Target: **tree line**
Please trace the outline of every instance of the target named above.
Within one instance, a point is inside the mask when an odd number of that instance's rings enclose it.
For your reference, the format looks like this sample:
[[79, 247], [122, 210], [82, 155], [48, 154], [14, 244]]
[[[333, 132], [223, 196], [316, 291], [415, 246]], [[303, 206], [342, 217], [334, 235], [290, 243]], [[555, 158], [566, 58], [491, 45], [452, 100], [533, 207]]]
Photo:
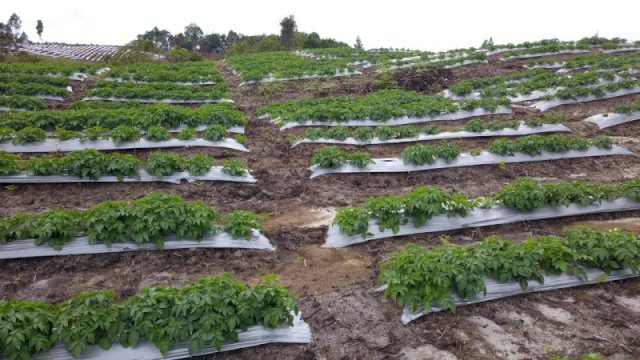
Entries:
[[329, 38], [321, 38], [317, 32], [307, 33], [297, 31], [297, 24], [293, 15], [289, 15], [280, 21], [280, 34], [246, 35], [230, 30], [226, 33], [213, 33], [205, 34], [200, 26], [194, 23], [187, 25], [181, 33], [173, 34], [165, 29], [159, 29], [157, 26], [146, 32], [137, 36], [136, 40], [132, 41], [128, 46], [142, 47], [149, 51], [155, 49], [165, 52], [174, 49], [184, 49], [189, 51], [210, 54], [238, 54], [250, 52], [258, 52], [301, 49], [306, 48], [348, 47], [348, 44]]

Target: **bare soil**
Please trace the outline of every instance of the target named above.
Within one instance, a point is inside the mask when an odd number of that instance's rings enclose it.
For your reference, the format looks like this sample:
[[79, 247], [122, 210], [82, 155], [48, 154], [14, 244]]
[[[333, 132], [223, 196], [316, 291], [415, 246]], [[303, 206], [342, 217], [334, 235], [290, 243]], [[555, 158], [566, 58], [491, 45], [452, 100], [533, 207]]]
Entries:
[[[456, 311], [431, 314], [404, 326], [400, 321], [402, 308], [375, 292], [379, 264], [410, 241], [430, 247], [438, 246], [444, 237], [455, 244], [469, 244], [493, 234], [518, 240], [534, 235], [559, 234], [565, 226], [583, 224], [602, 229], [617, 227], [638, 231], [639, 211], [546, 220], [372, 241], [342, 249], [321, 248], [334, 208], [363, 202], [367, 197], [408, 191], [419, 185], [436, 185], [473, 196], [489, 195], [520, 175], [546, 180], [581, 179], [609, 183], [638, 176], [640, 167], [636, 158], [621, 156], [508, 165], [504, 171], [493, 165], [406, 174], [324, 176], [309, 180], [308, 161], [317, 145], [303, 145], [291, 149], [286, 136], [299, 130], [283, 131], [256, 116], [255, 107], [268, 102], [317, 96], [304, 80], [261, 92], [256, 85], [235, 88], [237, 105], [250, 120], [246, 130], [248, 153], [207, 149], [176, 149], [170, 151], [183, 155], [206, 153], [218, 158], [240, 157], [246, 160], [258, 181], [255, 185], [198, 182], [191, 184], [81, 184], [0, 186], [0, 217], [23, 211], [39, 212], [54, 207], [84, 209], [101, 201], [138, 198], [152, 191], [169, 191], [189, 200], [200, 199], [222, 211], [247, 209], [268, 214], [265, 232], [277, 251], [192, 249], [167, 251], [152, 251], [0, 261], [0, 298], [38, 299], [50, 302], [60, 301], [88, 289], [115, 289], [121, 299], [133, 295], [142, 288], [158, 284], [181, 286], [197, 278], [230, 272], [235, 279], [255, 284], [264, 274], [277, 273], [281, 282], [298, 297], [303, 318], [310, 324], [314, 338], [310, 345], [274, 344], [204, 357], [208, 359], [497, 359], [545, 359], [554, 354], [575, 356], [593, 351], [615, 359], [640, 359], [640, 279], [520, 296], [460, 308]], [[600, 131], [594, 125], [581, 123], [582, 118], [601, 112], [616, 103], [640, 98], [635, 96], [560, 107], [549, 112], [561, 114], [566, 125], [580, 135], [608, 134], [616, 137], [616, 141], [639, 153], [640, 124], [627, 124]], [[455, 79], [517, 71], [515, 64], [491, 60], [488, 64], [476, 64], [451, 70]], [[330, 94], [365, 94], [374, 75], [366, 74], [360, 77], [331, 81]], [[398, 155], [401, 146], [369, 146], [374, 156]], [[465, 148], [487, 145], [491, 139], [458, 141]], [[235, 87], [241, 81], [225, 71], [227, 82]], [[460, 126], [461, 122], [442, 122], [443, 127]], [[523, 112], [498, 118], [524, 118]], [[136, 151], [142, 159], [148, 151]]]

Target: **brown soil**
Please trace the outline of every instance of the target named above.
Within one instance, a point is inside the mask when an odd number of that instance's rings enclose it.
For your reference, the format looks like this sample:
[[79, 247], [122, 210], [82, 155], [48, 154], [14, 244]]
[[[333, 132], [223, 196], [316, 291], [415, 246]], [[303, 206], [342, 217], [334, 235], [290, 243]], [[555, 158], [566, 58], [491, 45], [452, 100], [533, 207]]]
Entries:
[[[407, 325], [400, 323], [401, 307], [375, 293], [379, 263], [411, 241], [431, 247], [439, 245], [444, 235], [451, 243], [468, 244], [494, 234], [513, 239], [523, 239], [531, 235], [558, 234], [568, 225], [585, 224], [602, 229], [621, 227], [636, 231], [640, 211], [547, 220], [371, 241], [344, 249], [322, 249], [327, 226], [336, 207], [360, 203], [370, 196], [406, 192], [419, 185], [437, 185], [473, 196], [488, 195], [519, 175], [548, 180], [582, 179], [610, 183], [637, 176], [640, 168], [635, 158], [620, 156], [508, 165], [504, 171], [495, 166], [482, 166], [408, 174], [324, 176], [310, 180], [307, 164], [315, 146], [305, 145], [291, 149], [286, 136], [299, 130], [284, 132], [267, 122], [256, 118], [255, 107], [270, 101], [316, 96], [306, 82], [289, 82], [269, 95], [257, 93], [259, 86], [244, 86], [236, 90], [237, 105], [249, 119], [247, 131], [249, 153], [207, 149], [176, 149], [170, 151], [183, 155], [206, 153], [218, 158], [237, 156], [247, 160], [258, 182], [250, 185], [201, 182], [190, 184], [84, 184], [0, 186], [0, 215], [5, 216], [20, 211], [41, 211], [54, 207], [84, 209], [102, 200], [138, 198], [151, 191], [167, 191], [191, 200], [200, 199], [222, 211], [246, 209], [267, 213], [266, 234], [277, 251], [217, 250], [196, 249], [168, 251], [153, 251], [0, 261], [0, 298], [40, 299], [51, 302], [60, 301], [84, 290], [114, 288], [122, 299], [154, 284], [181, 286], [196, 278], [229, 272], [238, 280], [254, 283], [263, 275], [273, 272], [298, 297], [300, 310], [313, 331], [313, 342], [308, 345], [268, 345], [202, 358], [345, 359], [541, 359], [557, 353], [575, 356], [592, 351], [618, 359], [640, 359], [640, 296], [640, 281], [634, 280], [521, 296], [460, 308], [454, 313], [447, 312], [431, 314]], [[581, 135], [610, 134], [618, 137], [616, 141], [638, 152], [640, 124], [628, 124], [601, 131], [580, 121], [613, 104], [638, 98], [632, 97], [565, 106], [549, 111], [565, 116], [564, 123]], [[452, 70], [454, 77], [479, 76], [515, 71], [510, 65], [492, 61]], [[353, 79], [354, 88], [348, 87], [342, 79], [333, 82], [332, 94], [358, 93], [366, 90], [372, 77], [364, 75]], [[369, 146], [374, 156], [398, 155], [401, 146]], [[457, 141], [466, 148], [486, 145], [491, 139]], [[237, 85], [240, 80], [225, 72], [228, 84]], [[460, 126], [461, 122], [442, 122], [443, 127]], [[145, 158], [149, 151], [136, 151], [140, 157]]]

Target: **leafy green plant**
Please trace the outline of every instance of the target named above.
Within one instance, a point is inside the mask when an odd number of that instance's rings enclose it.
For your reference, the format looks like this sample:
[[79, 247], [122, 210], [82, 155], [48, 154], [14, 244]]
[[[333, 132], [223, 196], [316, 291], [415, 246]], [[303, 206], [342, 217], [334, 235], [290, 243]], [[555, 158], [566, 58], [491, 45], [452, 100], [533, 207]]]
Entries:
[[93, 126], [84, 130], [84, 133], [87, 140], [96, 140], [104, 138], [106, 134], [108, 134], [109, 130], [108, 129], [101, 126]]
[[191, 140], [195, 138], [196, 136], [196, 129], [194, 128], [184, 128], [178, 133], [177, 138], [184, 141], [187, 140]]
[[606, 136], [596, 136], [591, 142], [593, 146], [595, 146], [598, 148], [603, 149], [607, 149], [607, 150], [612, 148], [613, 144], [610, 138]]
[[368, 165], [373, 163], [370, 154], [360, 151], [356, 151], [347, 155], [347, 162], [358, 167], [363, 168], [367, 167]]
[[8, 141], [12, 140], [15, 133], [15, 130], [11, 128], [0, 128], [0, 143], [8, 142]]
[[140, 129], [138, 128], [121, 125], [111, 130], [110, 135], [111, 138], [115, 143], [136, 141], [140, 139]]
[[108, 158], [96, 150], [94, 149], [86, 149], [84, 150], [74, 151], [65, 156], [60, 158], [60, 163], [61, 167], [58, 171], [72, 176], [76, 176], [82, 178], [89, 178], [96, 181], [106, 170], [108, 162]]
[[7, 354], [9, 359], [30, 359], [31, 355], [36, 353], [45, 352], [52, 348], [55, 343], [54, 322], [57, 316], [55, 306], [40, 302], [19, 300], [12, 301], [0, 301], [0, 324], [2, 324], [2, 331], [0, 331], [0, 354]]
[[249, 172], [246, 164], [242, 160], [236, 159], [229, 159], [223, 161], [222, 166], [222, 172], [232, 176], [243, 176], [241, 177], [247, 176]]
[[0, 350], [10, 359], [27, 359], [38, 352], [47, 357], [47, 352], [60, 339], [71, 356], [80, 357], [88, 345], [96, 344], [107, 350], [116, 339], [124, 347], [134, 347], [144, 340], [154, 343], [162, 354], [167, 355], [170, 348], [180, 342], [188, 342], [191, 356], [204, 347], [221, 348], [224, 343], [238, 341], [238, 332], [256, 324], [271, 328], [286, 324], [292, 327], [294, 316], [298, 311], [295, 298], [285, 289], [276, 283], [277, 278], [273, 275], [266, 276], [253, 288], [234, 282], [227, 273], [215, 278], [203, 278], [195, 281], [182, 288], [155, 287], [143, 289], [141, 293], [117, 303], [114, 291], [87, 291], [61, 303], [51, 305], [36, 301], [13, 300], [0, 302], [0, 321], [4, 331], [0, 331]]
[[258, 220], [257, 215], [250, 211], [236, 210], [227, 215], [224, 219], [223, 226], [224, 231], [230, 234], [235, 239], [250, 239], [254, 230], [262, 230], [262, 225]]
[[405, 147], [401, 153], [400, 157], [405, 164], [418, 165], [431, 164], [435, 162], [436, 158], [439, 154], [438, 150], [435, 146], [427, 145], [418, 144]]
[[217, 124], [216, 125], [212, 125], [207, 127], [203, 132], [203, 137], [205, 140], [214, 141], [220, 141], [226, 138], [227, 136], [227, 130], [224, 126]]
[[408, 220], [402, 212], [403, 203], [401, 198], [393, 195], [392, 195], [368, 199], [364, 204], [364, 209], [376, 220], [380, 231], [385, 231], [386, 229], [390, 229], [396, 234], [399, 230], [401, 225], [407, 224]]
[[205, 174], [209, 172], [213, 164], [213, 159], [207, 155], [199, 154], [195, 155], [186, 161], [186, 166], [190, 174], [196, 176], [200, 176]]
[[563, 237], [547, 236], [531, 238], [521, 242], [514, 242], [491, 236], [478, 243], [463, 247], [446, 243], [436, 249], [428, 249], [415, 244], [407, 244], [402, 251], [393, 253], [390, 258], [382, 263], [378, 280], [387, 286], [383, 295], [401, 305], [410, 306], [415, 311], [419, 305], [427, 309], [434, 303], [449, 310], [455, 310], [456, 305], [451, 294], [455, 294], [462, 299], [471, 299], [486, 292], [486, 279], [492, 279], [499, 282], [518, 282], [525, 291], [531, 279], [543, 283], [545, 275], [569, 274], [582, 279], [588, 278], [582, 266], [599, 268], [606, 272], [621, 269], [630, 269], [637, 273], [640, 265], [640, 253], [636, 250], [640, 240], [637, 234], [616, 230], [600, 232], [585, 227], [565, 228]]
[[17, 174], [20, 170], [19, 162], [20, 158], [18, 155], [12, 154], [7, 153], [3, 151], [0, 151], [0, 176], [4, 176], [13, 175]]
[[338, 127], [333, 127], [327, 130], [326, 132], [326, 136], [331, 139], [343, 141], [344, 140], [349, 136], [348, 128], [345, 126], [336, 126]]
[[30, 127], [26, 127], [16, 132], [12, 142], [15, 144], [21, 144], [37, 142], [41, 142], [46, 140], [47, 136], [44, 130], [38, 128]]
[[303, 138], [307, 138], [311, 140], [316, 140], [320, 138], [324, 138], [328, 136], [327, 135], [323, 129], [319, 128], [308, 128], [304, 133]]
[[352, 136], [357, 140], [365, 142], [372, 140], [373, 136], [373, 131], [371, 128], [367, 127], [358, 127], [353, 131]]
[[460, 148], [457, 144], [453, 143], [446, 142], [442, 142], [438, 148], [438, 156], [445, 159], [448, 163], [456, 159], [460, 154]]
[[81, 137], [81, 135], [79, 132], [63, 129], [57, 129], [53, 134], [53, 136], [63, 141]]
[[183, 164], [183, 159], [179, 155], [168, 153], [158, 152], [154, 152], [150, 154], [148, 159], [146, 163], [145, 170], [153, 176], [169, 176], [177, 172], [182, 170]]
[[369, 213], [366, 209], [359, 207], [346, 207], [338, 210], [332, 224], [339, 226], [341, 232], [349, 236], [359, 235], [365, 238], [372, 235], [368, 232], [369, 224]]
[[325, 146], [315, 151], [315, 152], [310, 161], [310, 165], [317, 165], [324, 168], [336, 168], [341, 166], [345, 164], [347, 160], [347, 153], [339, 148], [335, 146]]
[[465, 131], [474, 132], [483, 132], [485, 129], [485, 122], [479, 119], [475, 119], [465, 123], [464, 128]]
[[165, 127], [154, 126], [150, 126], [147, 130], [145, 136], [147, 140], [155, 142], [159, 141], [163, 141], [167, 140], [171, 138], [171, 134], [168, 129], [164, 128]]
[[55, 327], [57, 335], [64, 344], [66, 349], [74, 358], [78, 358], [88, 345], [100, 345], [102, 349], [106, 350], [110, 348], [118, 333], [120, 325], [118, 319], [119, 310], [115, 301], [115, 293], [112, 289], [105, 291], [87, 291], [60, 305], [60, 315], [56, 318]]
[[105, 172], [110, 175], [116, 176], [119, 181], [122, 181], [124, 177], [139, 178], [139, 171], [143, 166], [143, 162], [136, 157], [128, 154], [113, 153], [108, 156], [106, 165], [104, 169]]
[[232, 138], [239, 142], [241, 144], [246, 144], [247, 140], [247, 137], [245, 135], [241, 134], [234, 134]]
[[82, 228], [80, 212], [68, 210], [52, 209], [34, 218], [31, 229], [31, 235], [34, 237], [36, 246], [46, 244], [58, 251], [62, 249], [64, 243], [70, 240], [78, 234]]
[[439, 127], [437, 125], [433, 124], [429, 124], [425, 126], [424, 126], [422, 130], [423, 133], [429, 135], [434, 135], [439, 133], [440, 131]]
[[392, 139], [395, 137], [395, 131], [390, 127], [385, 125], [376, 129], [376, 135], [379, 140], [384, 141]]

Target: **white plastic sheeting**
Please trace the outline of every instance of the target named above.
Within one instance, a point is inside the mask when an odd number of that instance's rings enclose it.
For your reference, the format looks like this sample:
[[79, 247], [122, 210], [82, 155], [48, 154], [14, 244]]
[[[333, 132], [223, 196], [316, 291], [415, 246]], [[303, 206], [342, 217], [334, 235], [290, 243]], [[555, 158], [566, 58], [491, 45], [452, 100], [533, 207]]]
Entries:
[[64, 101], [64, 98], [59, 96], [43, 95], [35, 95], [34, 97], [45, 100], [54, 101]]
[[129, 98], [107, 97], [92, 96], [88, 97], [84, 97], [81, 101], [108, 101], [121, 102], [136, 101], [142, 103], [156, 103], [179, 104], [196, 104], [219, 103], [233, 103], [233, 100], [229, 99], [215, 99], [193, 100], [171, 99], [143, 99]]
[[624, 96], [632, 94], [640, 93], [640, 87], [636, 87], [629, 89], [621, 89], [616, 91], [610, 92], [606, 92], [603, 96], [599, 96], [591, 95], [582, 97], [578, 97], [574, 99], [557, 99], [541, 101], [529, 106], [535, 108], [542, 112], [552, 108], [564, 105], [571, 104], [575, 104], [618, 97]]
[[[139, 245], [132, 242], [115, 242], [109, 247], [104, 244], [98, 243], [92, 244], [86, 236], [79, 236], [64, 244], [62, 249], [58, 251], [47, 245], [36, 246], [33, 239], [11, 241], [0, 245], [0, 259], [7, 259], [37, 257], [92, 254], [123, 252], [134, 251], [160, 250], [152, 242]], [[228, 248], [261, 249], [275, 250], [266, 237], [255, 229], [250, 239], [233, 239], [228, 233], [208, 234], [200, 241], [185, 239], [178, 239], [174, 236], [166, 237], [163, 250], [170, 250], [192, 248]]]
[[42, 142], [21, 144], [15, 144], [8, 142], [4, 143], [0, 143], [0, 150], [14, 153], [21, 152], [27, 153], [46, 152], [66, 152], [85, 149], [108, 150], [142, 149], [163, 148], [188, 147], [213, 147], [226, 148], [245, 152], [249, 152], [247, 148], [236, 140], [229, 138], [219, 141], [211, 141], [201, 138], [197, 138], [190, 140], [181, 140], [176, 138], [162, 141], [151, 141], [144, 139], [131, 142], [115, 142], [109, 139], [95, 140], [88, 140], [72, 139], [68, 140], [48, 139]]
[[54, 175], [48, 176], [38, 176], [23, 172], [16, 175], [4, 176], [0, 176], [0, 183], [23, 184], [63, 183], [107, 183], [122, 182], [126, 183], [137, 182], [164, 182], [178, 184], [183, 180], [190, 182], [201, 181], [220, 181], [252, 183], [257, 181], [250, 173], [245, 176], [232, 176], [223, 172], [221, 167], [212, 167], [208, 173], [198, 176], [190, 175], [188, 171], [177, 172], [169, 176], [163, 176], [159, 177], [153, 176], [144, 170], [139, 170], [139, 178], [125, 177], [120, 180], [115, 176], [101, 176], [96, 180], [71, 176]]
[[522, 66], [530, 70], [535, 69], [540, 69], [538, 68], [545, 69], [559, 69], [563, 67], [565, 63], [557, 62], [553, 62], [555, 63], [543, 64], [528, 65], [526, 64]]
[[[489, 115], [511, 114], [511, 109], [500, 105], [494, 112], [483, 109], [477, 109], [470, 111], [463, 110], [451, 113], [441, 114], [433, 116], [415, 117], [406, 117], [391, 119], [385, 121], [365, 120], [358, 120], [358, 119], [342, 121], [310, 121], [302, 122], [292, 121], [284, 123], [280, 129], [283, 130], [290, 128], [302, 126], [349, 126], [353, 127], [364, 126], [368, 127], [383, 126], [391, 126], [412, 124], [436, 121], [441, 121], [458, 120], [473, 117]], [[280, 119], [275, 119], [270, 122], [277, 124], [283, 123]]]
[[[272, 329], [262, 326], [251, 326], [245, 331], [238, 331], [238, 342], [225, 342], [219, 351], [213, 347], [208, 347], [200, 350], [193, 356], [198, 356], [240, 349], [273, 343], [284, 343], [307, 344], [311, 342], [311, 331], [308, 324], [302, 320], [299, 316], [295, 316], [293, 326], [284, 324]], [[164, 357], [152, 342], [141, 341], [136, 347], [125, 348], [116, 342], [106, 351], [96, 345], [87, 347], [77, 359], [82, 360], [174, 360], [190, 358], [188, 342], [178, 343]], [[63, 343], [57, 343], [53, 348], [46, 352], [33, 355], [32, 360], [76, 360], [64, 348]]]
[[598, 114], [587, 118], [582, 121], [593, 123], [597, 125], [601, 129], [602, 129], [633, 121], [640, 120], [640, 112], [634, 112], [628, 115], [626, 114], [615, 113], [605, 114]]
[[27, 111], [27, 109], [18, 108], [0, 107], [0, 112], [13, 111]]
[[526, 59], [540, 57], [557, 55], [568, 54], [591, 53], [587, 50], [575, 49], [572, 50], [563, 50], [555, 52], [548, 52], [531, 54], [527, 54], [510, 56], [506, 58], [499, 58], [503, 61], [515, 59]]
[[499, 130], [486, 130], [481, 132], [459, 131], [447, 131], [434, 134], [421, 134], [417, 137], [411, 138], [404, 138], [381, 140], [376, 137], [367, 142], [350, 137], [344, 140], [340, 140], [320, 138], [315, 140], [307, 139], [302, 139], [293, 143], [291, 147], [306, 143], [321, 143], [334, 144], [357, 145], [373, 145], [386, 144], [403, 143], [421, 141], [461, 138], [490, 137], [518, 136], [554, 132], [571, 132], [571, 130], [562, 124], [543, 124], [538, 127], [530, 127], [522, 124], [516, 129], [510, 128], [506, 128]]
[[624, 47], [626, 48], [607, 49], [601, 49], [600, 51], [603, 53], [607, 54], [619, 52], [630, 52], [639, 51], [640, 49], [640, 48], [634, 47]]
[[468, 228], [489, 226], [526, 221], [601, 213], [640, 210], [640, 203], [627, 198], [621, 198], [616, 200], [604, 201], [598, 205], [581, 206], [577, 204], [550, 206], [531, 211], [520, 211], [497, 205], [487, 209], [481, 208], [472, 209], [465, 217], [453, 216], [449, 217], [445, 214], [434, 216], [424, 225], [417, 228], [410, 219], [408, 224], [400, 226], [399, 232], [394, 234], [391, 229], [380, 231], [375, 219], [369, 219], [369, 231], [372, 235], [365, 238], [359, 235], [349, 236], [342, 233], [337, 225], [330, 225], [324, 247], [330, 247], [339, 248], [372, 240], [400, 236], [454, 230]]
[[327, 174], [364, 173], [400, 173], [440, 169], [504, 163], [517, 163], [541, 161], [591, 157], [618, 155], [627, 155], [634, 156], [634, 153], [622, 147], [614, 145], [611, 149], [600, 149], [593, 146], [586, 151], [579, 151], [573, 150], [561, 153], [542, 151], [541, 155], [533, 156], [522, 153], [516, 153], [512, 156], [503, 156], [486, 151], [482, 151], [480, 154], [475, 156], [468, 153], [462, 153], [455, 159], [449, 162], [441, 158], [436, 159], [432, 164], [416, 165], [405, 164], [402, 159], [394, 158], [372, 159], [373, 163], [365, 167], [360, 167], [353, 165], [345, 165], [335, 168], [323, 168], [317, 165], [312, 166], [308, 169], [312, 171], [311, 178]]
[[[522, 294], [547, 291], [586, 285], [622, 280], [636, 277], [640, 275], [628, 270], [613, 271], [608, 275], [600, 269], [591, 268], [585, 270], [589, 280], [583, 280], [576, 276], [566, 274], [556, 275], [548, 275], [544, 276], [544, 283], [541, 283], [536, 280], [529, 280], [527, 290], [522, 289], [518, 282], [511, 282], [503, 283], [489, 278], [485, 278], [487, 294], [480, 294], [473, 299], [463, 300], [457, 294], [452, 293], [456, 306], [462, 306], [489, 301]], [[428, 314], [432, 312], [437, 312], [445, 310], [437, 305], [433, 305], [427, 310], [420, 306], [414, 313], [409, 305], [403, 309], [402, 322], [406, 324], [420, 317]]]
[[477, 63], [488, 63], [488, 61], [486, 60], [464, 60], [464, 61], [448, 65], [446, 65], [442, 68], [447, 69], [455, 68], [472, 64]]

